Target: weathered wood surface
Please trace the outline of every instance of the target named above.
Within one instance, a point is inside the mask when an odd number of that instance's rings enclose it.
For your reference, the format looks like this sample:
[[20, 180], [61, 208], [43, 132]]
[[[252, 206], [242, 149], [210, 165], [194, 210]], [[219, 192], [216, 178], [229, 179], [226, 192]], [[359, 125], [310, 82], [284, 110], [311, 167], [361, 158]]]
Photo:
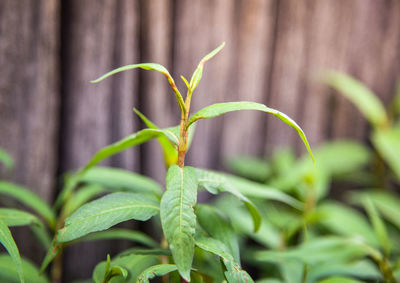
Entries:
[[[132, 108], [136, 107], [161, 127], [174, 125], [180, 122], [173, 96], [163, 75], [141, 70], [135, 70], [114, 76], [96, 85], [90, 84], [90, 80], [118, 66], [139, 62], [157, 62], [166, 66], [175, 77], [178, 85], [184, 93], [184, 85], [178, 76], [183, 75], [189, 79], [201, 57], [223, 41], [227, 43], [225, 49], [206, 65], [203, 78], [193, 99], [193, 111], [213, 102], [251, 100], [263, 103], [287, 113], [303, 127], [313, 146], [329, 138], [351, 138], [366, 139], [368, 128], [364, 120], [351, 104], [318, 82], [320, 71], [330, 68], [346, 71], [363, 81], [387, 103], [393, 95], [396, 79], [400, 73], [400, 2], [395, 0], [376, 1], [372, 0], [307, 0], [303, 1], [277, 0], [218, 0], [212, 1], [194, 0], [146, 0], [25, 1], [5, 0], [0, 2], [0, 145], [15, 158], [17, 170], [11, 175], [11, 180], [27, 185], [48, 201], [53, 200], [57, 190], [57, 179], [61, 173], [81, 166], [100, 148], [144, 126], [133, 114]], [[295, 147], [300, 154], [305, 151], [295, 132], [273, 117], [245, 111], [199, 123], [187, 164], [220, 169], [224, 160], [233, 154], [249, 154], [268, 155], [279, 147]], [[114, 157], [106, 163], [151, 175], [162, 183], [165, 173], [157, 143], [153, 143]], [[70, 279], [89, 277], [93, 263], [106, 257], [106, 250], [116, 251], [108, 245], [83, 245], [68, 252], [65, 263]], [[85, 263], [78, 259], [81, 252], [85, 253]], [[25, 249], [26, 254], [31, 257], [35, 253]]]

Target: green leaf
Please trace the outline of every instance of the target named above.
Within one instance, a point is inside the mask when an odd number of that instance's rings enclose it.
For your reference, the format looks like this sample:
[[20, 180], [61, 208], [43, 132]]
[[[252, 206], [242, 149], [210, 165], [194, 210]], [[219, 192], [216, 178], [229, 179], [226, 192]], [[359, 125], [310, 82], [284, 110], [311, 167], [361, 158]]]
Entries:
[[131, 193], [123, 193], [122, 192], [108, 195], [84, 205], [80, 208], [71, 216], [66, 219], [64, 228], [58, 231], [57, 238], [57, 242], [65, 242], [73, 240], [93, 232], [105, 230], [114, 225], [132, 219], [144, 221], [148, 219], [159, 212], [159, 206], [157, 202], [149, 199], [141, 194]]
[[229, 112], [241, 110], [256, 110], [265, 112], [271, 114], [275, 116], [296, 130], [298, 134], [304, 143], [312, 159], [314, 160], [314, 157], [306, 137], [303, 131], [297, 123], [285, 114], [277, 110], [270, 108], [265, 105], [253, 102], [241, 101], [243, 102], [231, 102], [214, 104], [206, 107], [197, 112], [189, 119], [188, 123], [188, 127], [195, 122], [200, 119], [207, 119], [216, 117]]
[[366, 195], [362, 200], [364, 207], [368, 214], [369, 218], [371, 222], [376, 236], [379, 241], [380, 245], [383, 249], [384, 252], [386, 256], [388, 256], [390, 252], [390, 242], [386, 229], [385, 225], [379, 214], [379, 213], [376, 208], [370, 197]]
[[[167, 168], [172, 165], [177, 163], [178, 158], [178, 154], [177, 150], [165, 136], [160, 136], [159, 138], [158, 136], [158, 141], [161, 146], [162, 150], [163, 150], [164, 160]], [[139, 111], [135, 108], [134, 107], [134, 112], [138, 115], [148, 128], [154, 129], [158, 129], [158, 127], [146, 117]]]
[[[128, 255], [119, 255], [112, 259], [109, 265], [109, 269], [116, 267], [122, 268], [128, 271], [128, 275], [126, 279], [122, 276], [116, 276], [110, 279], [109, 283], [136, 283], [138, 277], [143, 271], [152, 266], [160, 263], [157, 256], [149, 255], [141, 255], [132, 254]], [[106, 273], [107, 262], [103, 261], [96, 266], [93, 272], [92, 278], [95, 283], [102, 283]]]
[[378, 246], [378, 242], [376, 237], [373, 231], [363, 215], [356, 210], [338, 203], [332, 201], [330, 202], [325, 202], [319, 206], [318, 211], [322, 216], [321, 220], [321, 224], [330, 230], [334, 232], [342, 235], [351, 236], [356, 236], [362, 238], [366, 242], [374, 246]]
[[148, 268], [140, 274], [137, 280], [137, 283], [150, 283], [149, 279], [153, 279], [157, 276], [162, 276], [169, 273], [174, 271], [177, 270], [177, 266], [172, 264], [160, 264]]
[[163, 190], [159, 184], [150, 178], [144, 176], [136, 173], [131, 172], [127, 170], [120, 169], [108, 167], [97, 167], [97, 166], [90, 169], [81, 177], [80, 181], [85, 183], [96, 184], [100, 185], [108, 189], [113, 190], [122, 190], [131, 192], [144, 193], [151, 193], [160, 196]]
[[54, 238], [50, 246], [51, 247], [49, 247], [40, 267], [39, 273], [42, 274], [50, 263], [51, 263], [54, 258], [58, 255], [62, 248], [62, 244], [57, 243], [55, 239]]
[[123, 240], [127, 240], [145, 245], [149, 247], [157, 247], [160, 245], [144, 233], [137, 231], [119, 228], [111, 229], [105, 231], [95, 232], [85, 236], [77, 240], [77, 242], [85, 242], [89, 241], [119, 239]]
[[0, 221], [0, 241], [1, 243], [8, 252], [11, 257], [17, 271], [20, 282], [25, 282], [24, 279], [24, 274], [23, 274], [21, 258], [17, 247], [11, 233], [9, 229], [3, 222], [4, 221]]
[[361, 281], [346, 277], [332, 277], [319, 281], [317, 282], [319, 283], [362, 283], [362, 281]]
[[72, 194], [71, 196], [66, 202], [63, 207], [62, 212], [62, 213], [64, 217], [68, 217], [80, 207], [87, 202], [105, 191], [106, 190], [102, 187], [98, 185], [94, 184], [91, 184], [80, 187], [78, 191]]
[[48, 223], [50, 227], [55, 227], [56, 221], [56, 216], [47, 204], [35, 194], [30, 191], [26, 188], [8, 182], [0, 181], [0, 194], [8, 195], [16, 199], [25, 205], [31, 208], [42, 217]]
[[247, 178], [260, 182], [265, 182], [270, 176], [272, 172], [271, 166], [267, 162], [266, 160], [256, 159], [258, 158], [243, 156], [239, 156], [241, 157], [237, 157], [229, 159], [227, 163], [227, 167], [236, 174], [241, 176]]
[[224, 264], [227, 270], [225, 272], [225, 276], [228, 282], [231, 283], [243, 282], [244, 283], [254, 282], [250, 276], [247, 272], [241, 269], [240, 265], [236, 262], [231, 254], [229, 254], [227, 247], [221, 242], [215, 239], [211, 238], [201, 237], [196, 239], [196, 246], [204, 250], [214, 254], [220, 257]]
[[240, 263], [240, 258], [239, 245], [237, 237], [230, 224], [221, 214], [217, 209], [208, 205], [197, 205], [195, 210], [198, 221], [200, 225], [209, 235], [215, 239], [219, 240], [225, 244], [228, 248], [230, 252], [233, 256], [236, 262]]
[[190, 274], [194, 253], [194, 237], [196, 225], [196, 216], [193, 208], [196, 203], [197, 197], [197, 177], [193, 167], [187, 167], [181, 168], [176, 165], [172, 165], [167, 172], [166, 181], [166, 191], [162, 197], [160, 207], [161, 224], [166, 238], [170, 246], [174, 261], [180, 274], [186, 281], [190, 281]]
[[172, 77], [168, 71], [165, 67], [159, 64], [153, 63], [140, 63], [142, 64], [137, 64], [127, 65], [113, 70], [109, 72], [95, 80], [90, 81], [93, 83], [95, 83], [99, 82], [112, 75], [120, 72], [132, 69], [141, 68], [141, 69], [157, 71], [165, 75], [175, 94], [178, 103], [183, 113], [186, 113], [186, 110], [184, 102], [182, 97], [178, 90]]
[[204, 57], [202, 59], [198, 65], [191, 78], [190, 83], [190, 87], [188, 88], [191, 93], [194, 91], [200, 81], [201, 80], [204, 67], [204, 64], [212, 58], [219, 52], [220, 52], [225, 45], [225, 42], [223, 42], [223, 43]]
[[[10, 256], [2, 254], [0, 257], [0, 281], [4, 283], [16, 283], [20, 282], [19, 272], [17, 270]], [[38, 269], [29, 261], [25, 259], [21, 259], [22, 261], [22, 269], [23, 273], [27, 279], [29, 283], [46, 283], [50, 282], [47, 277], [48, 276], [43, 275], [39, 276]]]
[[34, 215], [27, 212], [15, 209], [7, 208], [0, 208], [0, 219], [3, 223], [9, 227], [17, 226], [34, 225], [35, 225], [44, 229], [44, 226], [42, 222]]
[[3, 163], [8, 170], [12, 169], [14, 166], [14, 162], [10, 155], [6, 152], [0, 148], [0, 162]]
[[392, 170], [396, 176], [398, 181], [400, 182], [400, 156], [399, 152], [400, 144], [400, 129], [393, 129], [391, 130], [378, 130], [373, 132], [371, 140], [374, 146], [378, 152], [387, 163]]
[[325, 83], [338, 91], [353, 103], [370, 123], [375, 127], [378, 128], [388, 125], [388, 119], [384, 107], [377, 97], [373, 92], [360, 82], [346, 74], [334, 71], [329, 71], [325, 76]]

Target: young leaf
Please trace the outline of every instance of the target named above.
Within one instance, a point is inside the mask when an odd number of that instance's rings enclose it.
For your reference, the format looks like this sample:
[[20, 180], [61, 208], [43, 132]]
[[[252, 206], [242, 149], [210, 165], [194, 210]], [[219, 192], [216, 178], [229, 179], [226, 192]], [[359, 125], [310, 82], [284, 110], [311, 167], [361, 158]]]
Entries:
[[10, 155], [0, 148], [0, 163], [3, 163], [7, 169], [11, 170], [14, 166], [14, 162]]
[[177, 266], [173, 264], [160, 264], [148, 268], [140, 274], [137, 280], [137, 283], [150, 283], [149, 279], [153, 279], [157, 276], [162, 276], [169, 273], [174, 271], [177, 270]]
[[101, 240], [121, 239], [139, 243], [145, 245], [149, 247], [157, 247], [160, 245], [151, 238], [145, 234], [139, 231], [127, 230], [129, 229], [114, 228], [116, 229], [110, 229], [105, 231], [95, 232], [85, 236], [75, 241], [77, 242], [81, 242]]
[[215, 208], [211, 206], [205, 205], [196, 205], [196, 214], [198, 221], [200, 225], [209, 235], [215, 239], [219, 240], [225, 244], [229, 250], [236, 262], [240, 263], [240, 258], [239, 245], [237, 237], [230, 224], [227, 220], [223, 218], [220, 212]]
[[[164, 160], [167, 168], [173, 164], [176, 164], [178, 159], [178, 154], [177, 150], [165, 136], [164, 136], [157, 137], [163, 151], [164, 156]], [[158, 127], [146, 117], [139, 111], [135, 108], [134, 109], [135, 113], [137, 114], [146, 125], [149, 128], [154, 129], [158, 129]]]
[[46, 203], [36, 195], [27, 189], [21, 186], [8, 182], [0, 181], [0, 194], [8, 195], [16, 199], [21, 202], [25, 205], [31, 208], [46, 220], [50, 227], [55, 227], [56, 219], [55, 215]]
[[204, 57], [202, 59], [198, 65], [191, 78], [190, 83], [190, 87], [189, 89], [191, 93], [194, 91], [201, 79], [204, 66], [204, 64], [212, 58], [219, 52], [220, 52], [225, 45], [225, 42], [223, 42], [223, 43]]
[[306, 137], [303, 131], [297, 123], [285, 114], [277, 110], [270, 108], [265, 105], [259, 103], [242, 101], [243, 102], [231, 102], [214, 104], [206, 107], [202, 109], [197, 112], [189, 119], [188, 123], [188, 127], [195, 122], [200, 119], [207, 119], [216, 117], [229, 112], [241, 110], [256, 110], [265, 112], [271, 114], [275, 116], [296, 130], [306, 147], [312, 159], [314, 160], [314, 157]]
[[84, 205], [76, 211], [73, 215], [66, 219], [64, 228], [58, 231], [57, 236], [57, 242], [65, 242], [73, 240], [93, 232], [105, 230], [114, 225], [132, 219], [144, 221], [148, 219], [159, 212], [159, 204], [155, 201], [148, 198], [140, 194], [132, 193], [123, 193], [122, 192], [108, 195]]
[[10, 231], [8, 227], [0, 220], [0, 241], [1, 243], [5, 248], [8, 252], [11, 257], [17, 271], [20, 282], [25, 282], [24, 279], [24, 274], [23, 274], [21, 258], [17, 247]]
[[400, 144], [400, 129], [393, 129], [389, 130], [379, 130], [375, 131], [372, 135], [372, 142], [374, 146], [378, 152], [387, 163], [393, 171], [396, 176], [398, 181], [400, 182], [400, 156], [399, 152]]
[[211, 238], [201, 237], [196, 239], [196, 246], [204, 250], [214, 254], [220, 257], [224, 264], [226, 268], [225, 275], [226, 278], [229, 283], [245, 283], [254, 282], [250, 276], [246, 271], [242, 270], [239, 264], [235, 262], [233, 257], [228, 251], [225, 245], [221, 242], [215, 239]]
[[[16, 268], [10, 256], [2, 254], [0, 257], [0, 282], [9, 283], [15, 283], [20, 282], [19, 273]], [[42, 275], [40, 276], [37, 268], [29, 261], [25, 259], [21, 259], [22, 261], [22, 270], [25, 277], [28, 283], [46, 283], [50, 282], [47, 277], [48, 276]]]
[[193, 168], [189, 167], [180, 168], [176, 165], [172, 165], [167, 172], [166, 181], [166, 191], [162, 197], [160, 207], [161, 224], [166, 238], [170, 246], [174, 261], [180, 274], [186, 281], [190, 281], [190, 274], [194, 253], [194, 237], [196, 225], [196, 216], [193, 209], [197, 199], [197, 177]]
[[15, 209], [7, 208], [0, 208], [0, 219], [3, 223], [9, 227], [17, 226], [34, 225], [35, 225], [44, 229], [44, 226], [42, 222], [34, 215], [30, 213], [23, 211]]
[[108, 189], [121, 191], [122, 190], [132, 192], [143, 193], [147, 193], [154, 194], [160, 197], [163, 190], [160, 185], [152, 179], [136, 173], [130, 172], [131, 171], [116, 168], [95, 166], [90, 169], [81, 177], [80, 181], [85, 183], [96, 184], [100, 185]]
[[360, 82], [346, 74], [334, 71], [329, 71], [326, 75], [324, 80], [326, 84], [332, 87], [338, 91], [342, 94], [354, 104], [365, 117], [374, 127], [378, 128], [386, 126], [388, 124], [388, 120], [385, 108], [373, 92]]
[[139, 68], [147, 70], [152, 70], [157, 71], [165, 75], [175, 94], [178, 104], [181, 109], [182, 113], [186, 113], [186, 110], [184, 102], [182, 97], [178, 90], [172, 77], [168, 71], [165, 67], [159, 64], [153, 63], [142, 63], [140, 64], [136, 64], [124, 66], [113, 70], [109, 72], [95, 80], [91, 81], [92, 83], [96, 83], [101, 81], [110, 76], [117, 73], [128, 70], [133, 69]]

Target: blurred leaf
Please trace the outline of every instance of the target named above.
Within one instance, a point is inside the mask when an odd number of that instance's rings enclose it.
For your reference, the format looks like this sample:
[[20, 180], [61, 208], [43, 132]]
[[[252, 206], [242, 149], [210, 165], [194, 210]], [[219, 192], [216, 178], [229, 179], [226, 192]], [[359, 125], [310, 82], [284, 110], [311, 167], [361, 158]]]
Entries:
[[118, 239], [127, 240], [139, 243], [145, 245], [149, 247], [157, 247], [160, 245], [150, 237], [145, 234], [139, 231], [135, 231], [126, 229], [118, 228], [114, 228], [116, 229], [111, 229], [103, 231], [97, 232], [92, 233], [81, 238], [76, 241], [81, 242], [101, 240]]
[[133, 193], [119, 193], [113, 193], [86, 204], [81, 207], [71, 216], [66, 219], [64, 228], [60, 229], [57, 234], [57, 242], [65, 242], [73, 240], [93, 232], [105, 230], [116, 224], [132, 219], [144, 221], [148, 219], [159, 212], [159, 204], [153, 200], [149, 199], [141, 194]]
[[10, 255], [15, 267], [15, 269], [18, 275], [20, 282], [25, 282], [24, 280], [24, 276], [22, 266], [21, 258], [17, 247], [10, 231], [8, 227], [0, 220], [0, 241], [9, 254]]
[[[128, 275], [126, 279], [122, 276], [116, 276], [111, 278], [108, 282], [111, 283], [136, 283], [139, 275], [145, 270], [150, 267], [154, 265], [159, 264], [159, 260], [157, 256], [149, 255], [141, 255], [131, 254], [124, 256], [117, 256], [110, 261], [109, 268], [111, 269], [117, 266], [124, 269], [128, 271]], [[106, 273], [107, 262], [103, 261], [96, 266], [93, 272], [92, 278], [95, 283], [103, 283], [103, 280]]]
[[[158, 141], [161, 146], [162, 150], [163, 150], [164, 160], [167, 168], [173, 164], [176, 164], [178, 160], [178, 154], [177, 150], [165, 136], [160, 136], [159, 138], [158, 136]], [[158, 129], [158, 127], [146, 117], [139, 111], [135, 108], [134, 107], [134, 111], [146, 125], [149, 128], [154, 129]]]
[[388, 256], [390, 252], [390, 243], [388, 235], [386, 229], [385, 225], [378, 212], [374, 204], [370, 198], [371, 197], [365, 196], [362, 201], [364, 207], [367, 212], [377, 238], [386, 256]]
[[227, 167], [236, 174], [241, 176], [247, 178], [260, 182], [265, 182], [271, 174], [271, 168], [269, 164], [264, 160], [251, 157], [241, 156], [242, 157], [237, 157], [229, 159], [227, 163]]
[[27, 212], [15, 209], [7, 208], [0, 208], [0, 221], [2, 221], [6, 226], [11, 227], [16, 226], [35, 225], [44, 229], [44, 226], [42, 222], [34, 215]]
[[202, 59], [198, 65], [191, 78], [190, 83], [190, 90], [188, 90], [192, 93], [194, 91], [201, 79], [204, 66], [204, 64], [212, 58], [219, 52], [220, 52], [225, 45], [225, 42], [223, 42], [223, 43], [204, 57]]
[[338, 91], [342, 94], [354, 104], [365, 117], [374, 127], [379, 128], [388, 125], [388, 119], [384, 107], [380, 101], [375, 94], [362, 83], [346, 74], [334, 71], [328, 71], [325, 78], [325, 83]]
[[166, 238], [168, 242], [173, 256], [174, 262], [177, 266], [179, 273], [186, 281], [190, 281], [190, 274], [194, 253], [194, 237], [196, 225], [196, 216], [193, 209], [197, 200], [197, 177], [193, 167], [187, 167], [181, 168], [176, 165], [172, 165], [168, 170], [166, 178], [166, 191], [162, 197], [160, 207], [160, 214], [162, 227]]
[[361, 281], [346, 277], [332, 277], [319, 281], [317, 282], [319, 283], [362, 283], [362, 281]]
[[39, 272], [40, 274], [44, 273], [44, 272], [47, 267], [57, 255], [61, 250], [61, 244], [57, 243], [55, 239], [54, 238], [41, 264], [41, 266]]
[[25, 205], [31, 208], [46, 220], [50, 227], [55, 227], [56, 220], [56, 216], [47, 204], [43, 200], [26, 188], [17, 185], [9, 182], [0, 181], [0, 194], [8, 195], [16, 199]]
[[[16, 268], [10, 256], [2, 254], [0, 257], [0, 281], [3, 283], [19, 283], [20, 281], [19, 273]], [[39, 276], [39, 272], [37, 268], [29, 261], [25, 259], [22, 259], [22, 270], [28, 283], [46, 283], [51, 282], [47, 278], [47, 276], [43, 275]]]
[[80, 207], [87, 202], [105, 191], [106, 190], [102, 187], [98, 185], [94, 184], [95, 185], [91, 184], [90, 185], [86, 185], [82, 187], [80, 187], [78, 191], [72, 194], [63, 207], [63, 217], [67, 217], [71, 215], [73, 213]]
[[366, 242], [374, 246], [378, 246], [378, 242], [372, 229], [362, 214], [355, 210], [338, 203], [332, 201], [326, 202], [320, 205], [318, 209], [319, 213], [322, 215], [321, 224], [330, 230], [341, 235], [352, 236], [356, 236], [363, 239]]
[[259, 229], [261, 222], [261, 216], [256, 206], [246, 197], [233, 186], [225, 176], [216, 172], [210, 171], [203, 169], [195, 168], [198, 179], [199, 185], [200, 188], [204, 188], [212, 194], [216, 194], [220, 192], [228, 192], [240, 199], [245, 204], [247, 209], [252, 217], [254, 225], [254, 231], [257, 231]]
[[220, 257], [224, 264], [226, 268], [225, 275], [226, 278], [229, 283], [237, 283], [235, 282], [245, 283], [254, 282], [248, 273], [242, 269], [239, 264], [235, 261], [233, 257], [229, 252], [227, 248], [223, 243], [218, 240], [211, 238], [202, 237], [196, 239], [196, 246], [204, 250], [214, 254]]
[[6, 152], [0, 148], [0, 163], [3, 163], [8, 170], [12, 169], [14, 166], [14, 162], [10, 155]]
[[400, 146], [400, 129], [394, 129], [390, 130], [380, 130], [373, 132], [371, 140], [375, 147], [378, 152], [387, 163], [392, 170], [395, 174], [397, 178], [398, 182], [400, 182], [400, 156], [399, 152]]
[[108, 167], [93, 167], [83, 175], [79, 181], [92, 184], [97, 184], [109, 189], [116, 190], [124, 190], [132, 192], [143, 193], [152, 193], [156, 195], [160, 196], [163, 190], [159, 184], [152, 179], [139, 174], [134, 173], [127, 170], [120, 169]]
[[173, 264], [159, 264], [161, 265], [156, 265], [148, 268], [140, 274], [137, 280], [138, 283], [149, 283], [149, 279], [153, 279], [157, 276], [162, 276], [171, 272], [177, 270], [177, 266]]
[[240, 263], [240, 256], [238, 240], [236, 235], [232, 228], [232, 227], [216, 208], [208, 205], [196, 205], [196, 213], [197, 219], [200, 225], [209, 235], [215, 239], [219, 240], [225, 244], [229, 250], [236, 262]]
[[169, 73], [167, 69], [163, 66], [159, 64], [153, 63], [140, 63], [142, 64], [137, 64], [127, 65], [113, 70], [109, 72], [95, 80], [91, 81], [92, 83], [96, 83], [101, 81], [110, 76], [119, 72], [120, 72], [132, 69], [139, 68], [147, 70], [152, 70], [157, 71], [165, 75], [169, 83], [174, 91], [177, 101], [181, 109], [186, 114], [186, 110], [183, 99], [181, 95], [176, 87], [175, 83], [172, 77]]
[[214, 104], [206, 107], [197, 112], [189, 119], [188, 123], [188, 127], [195, 122], [200, 119], [207, 119], [216, 117], [229, 112], [241, 110], [256, 110], [265, 112], [271, 114], [275, 116], [296, 130], [298, 134], [301, 138], [305, 145], [312, 159], [315, 160], [306, 137], [303, 131], [297, 124], [297, 123], [285, 114], [277, 110], [268, 107], [262, 104], [251, 102], [241, 101], [243, 102], [233, 102]]

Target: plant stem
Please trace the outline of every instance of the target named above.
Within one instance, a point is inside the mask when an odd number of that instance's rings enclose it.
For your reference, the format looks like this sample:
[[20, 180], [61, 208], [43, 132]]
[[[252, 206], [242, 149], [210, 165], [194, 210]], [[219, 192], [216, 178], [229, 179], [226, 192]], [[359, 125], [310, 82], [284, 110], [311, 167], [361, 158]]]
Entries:
[[184, 167], [184, 162], [187, 149], [188, 132], [188, 128], [187, 126], [188, 122], [191, 99], [192, 93], [190, 89], [189, 88], [187, 95], [185, 103], [186, 112], [182, 112], [181, 114], [180, 131], [179, 143], [178, 148], [178, 166], [182, 168]]

